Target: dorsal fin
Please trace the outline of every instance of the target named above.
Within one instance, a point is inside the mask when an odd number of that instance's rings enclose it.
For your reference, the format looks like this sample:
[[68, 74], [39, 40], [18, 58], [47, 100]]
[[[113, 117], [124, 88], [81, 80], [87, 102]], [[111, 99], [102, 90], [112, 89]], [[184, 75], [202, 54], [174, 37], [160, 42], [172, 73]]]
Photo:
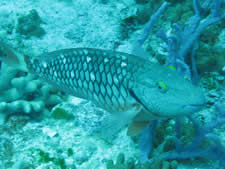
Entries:
[[[149, 58], [143, 49], [136, 49], [140, 52], [133, 53], [134, 54], [130, 54], [122, 52], [117, 51], [100, 49], [90, 48], [71, 48], [67, 49], [62, 49], [50, 52], [44, 53], [34, 58], [41, 59], [48, 62], [48, 61], [60, 56], [72, 54], [74, 56], [81, 54], [98, 55], [110, 56], [114, 56], [118, 55], [125, 56], [129, 59], [127, 60], [131, 60], [136, 63], [142, 63], [143, 65], [148, 63], [148, 61], [150, 65], [150, 61], [146, 60]], [[141, 54], [139, 55], [137, 55], [137, 53]], [[139, 51], [143, 51], [141, 52]]]
[[[50, 52], [47, 52], [42, 54], [35, 57], [37, 59], [42, 59], [40, 60], [45, 61], [47, 62], [52, 60], [56, 58], [66, 54], [71, 53], [74, 51], [74, 48], [70, 48], [68, 49], [62, 49]], [[77, 49], [79, 49], [78, 47]]]

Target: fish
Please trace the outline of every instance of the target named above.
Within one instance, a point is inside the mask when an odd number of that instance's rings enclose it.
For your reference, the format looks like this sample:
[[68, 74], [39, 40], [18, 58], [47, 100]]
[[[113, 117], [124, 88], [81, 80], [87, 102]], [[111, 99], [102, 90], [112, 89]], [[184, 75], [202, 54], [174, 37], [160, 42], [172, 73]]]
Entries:
[[20, 56], [7, 45], [0, 43], [0, 59], [12, 65], [18, 65], [20, 69], [35, 74], [41, 79], [55, 86], [68, 94], [91, 101], [97, 106], [119, 117], [125, 123], [129, 123], [128, 135], [138, 134], [150, 121], [157, 119], [165, 119], [188, 115], [198, 111], [204, 106], [205, 102], [204, 95], [202, 91], [199, 87], [195, 86], [181, 75], [175, 70], [169, 67], [150, 62], [148, 59], [133, 54], [129, 54], [122, 52], [91, 48], [75, 48], [63, 49], [45, 53], [38, 56], [31, 57], [27, 56]]

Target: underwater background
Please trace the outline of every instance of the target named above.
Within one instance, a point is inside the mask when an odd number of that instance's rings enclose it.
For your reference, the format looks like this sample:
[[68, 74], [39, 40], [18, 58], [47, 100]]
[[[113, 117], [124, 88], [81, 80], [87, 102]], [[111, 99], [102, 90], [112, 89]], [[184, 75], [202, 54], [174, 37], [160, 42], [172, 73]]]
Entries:
[[[0, 0], [0, 35], [1, 43], [6, 43], [19, 54], [29, 56], [37, 56], [43, 53], [68, 48], [86, 47], [113, 50], [132, 54], [132, 49], [144, 31], [143, 39], [138, 41], [150, 58], [151, 62], [166, 65], [173, 65], [172, 58], [180, 54], [177, 59], [181, 61], [186, 71], [181, 71], [188, 80], [201, 87], [204, 92], [206, 103], [205, 107], [191, 116], [179, 118], [171, 118], [164, 120], [154, 120], [141, 134], [133, 136], [127, 136], [127, 126], [107, 138], [104, 134], [104, 128], [109, 112], [95, 106], [91, 101], [79, 99], [61, 91], [47, 82], [30, 73], [25, 72], [1, 62], [0, 81], [0, 169], [150, 169], [225, 169], [225, 163], [225, 15], [225, 0], [170, 0], [166, 1], [162, 0], [26, 0]], [[145, 30], [147, 23], [154, 24], [151, 30]], [[0, 43], [0, 55], [4, 52]], [[142, 156], [147, 156], [148, 160], [144, 162]], [[183, 51], [183, 55], [177, 51]]]

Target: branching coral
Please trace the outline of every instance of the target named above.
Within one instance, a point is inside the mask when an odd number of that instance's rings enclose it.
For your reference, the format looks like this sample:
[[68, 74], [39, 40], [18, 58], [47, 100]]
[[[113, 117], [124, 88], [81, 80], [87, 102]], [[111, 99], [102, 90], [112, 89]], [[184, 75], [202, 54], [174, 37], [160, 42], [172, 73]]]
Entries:
[[[220, 103], [216, 103], [215, 108], [217, 112], [211, 119], [208, 123], [202, 126], [198, 120], [190, 116], [187, 117], [192, 124], [195, 132], [193, 140], [190, 143], [186, 144], [182, 141], [183, 139], [181, 128], [182, 125], [180, 117], [176, 119], [175, 128], [176, 135], [172, 136], [168, 136], [159, 146], [154, 154], [152, 159], [148, 160], [148, 157], [152, 150], [154, 135], [157, 123], [156, 121], [150, 124], [142, 133], [139, 142], [139, 146], [141, 150], [142, 154], [141, 162], [145, 162], [148, 161], [153, 162], [159, 159], [166, 160], [181, 160], [195, 158], [202, 158], [219, 160], [220, 164], [225, 166], [225, 148], [222, 144], [219, 137], [213, 131], [213, 130], [222, 126], [225, 122], [225, 110]], [[165, 151], [168, 144], [175, 145], [175, 150]]]
[[[156, 35], [163, 40], [166, 44], [164, 47], [165, 51], [167, 51], [167, 65], [173, 65], [180, 72], [185, 76], [191, 79], [194, 84], [197, 84], [198, 75], [195, 58], [195, 54], [197, 47], [196, 42], [203, 31], [209, 26], [220, 21], [225, 18], [225, 14], [222, 13], [222, 5], [224, 2], [217, 0], [213, 1], [207, 0], [201, 5], [199, 0], [193, 0], [195, 15], [188, 20], [183, 29], [175, 23], [172, 27], [176, 30], [176, 34], [167, 34], [161, 30]], [[191, 143], [185, 146], [182, 145], [181, 140], [181, 121], [178, 119], [176, 119], [176, 125], [175, 129], [176, 133], [174, 140], [176, 146], [175, 150], [163, 153], [150, 160], [156, 160], [156, 158], [161, 158], [165, 160], [182, 159], [192, 158], [199, 157], [208, 157], [216, 159], [220, 161], [224, 166], [225, 162], [225, 152], [224, 148], [220, 142], [219, 137], [212, 133], [213, 129], [221, 126], [225, 121], [225, 111], [220, 104], [215, 104], [216, 109], [219, 113], [208, 125], [202, 126], [200, 124], [197, 120], [190, 116], [188, 118], [192, 123], [196, 132], [195, 137]], [[140, 137], [139, 144], [142, 154], [142, 162], [148, 161], [148, 157], [152, 149], [152, 145], [154, 136], [154, 132], [158, 122], [154, 121], [145, 128]], [[143, 33], [138, 40], [134, 46], [133, 54], [142, 55], [144, 52], [141, 47], [147, 38], [152, 29], [153, 25], [160, 16], [165, 9], [168, 4], [166, 1], [150, 19], [146, 25]], [[214, 143], [205, 148], [202, 148], [201, 145], [205, 139], [210, 140]], [[186, 62], [186, 58], [189, 56], [190, 57], [192, 70], [190, 70], [189, 66]]]
[[[224, 162], [225, 156], [225, 149], [222, 145], [219, 138], [216, 134], [212, 134], [214, 129], [219, 127], [225, 123], [225, 111], [219, 103], [215, 103], [215, 107], [218, 113], [218, 115], [213, 118], [212, 119], [212, 120], [205, 125], [203, 126], [200, 125], [199, 121], [198, 121], [191, 117], [188, 117], [189, 119], [192, 123], [195, 129], [196, 135], [192, 142], [189, 144], [185, 146], [183, 146], [180, 140], [180, 135], [182, 135], [178, 133], [179, 137], [174, 138], [176, 145], [176, 150], [162, 154], [161, 155], [163, 159], [171, 160], [174, 159], [185, 159], [189, 158], [202, 157], [207, 158], [207, 157], [219, 160], [224, 166], [225, 164], [225, 160]], [[202, 148], [201, 146], [202, 142], [206, 139], [211, 140], [213, 144], [209, 146], [206, 148]], [[176, 128], [180, 128], [180, 123], [175, 123], [177, 124]]]
[[[162, 153], [158, 156], [157, 155], [157, 159], [159, 157], [165, 160], [178, 160], [194, 158], [199, 157], [205, 158], [209, 158], [219, 160], [222, 165], [225, 165], [225, 147], [222, 146], [220, 139], [216, 134], [213, 134], [213, 129], [218, 128], [225, 123], [225, 110], [220, 103], [215, 103], [215, 108], [218, 113], [218, 114], [213, 117], [212, 120], [203, 126], [201, 126], [201, 125], [198, 120], [197, 120], [192, 117], [188, 117], [188, 118], [192, 123], [195, 130], [195, 136], [191, 143], [184, 145], [181, 142], [181, 125], [180, 120], [177, 119], [176, 124], [176, 135], [173, 139], [175, 143], [176, 147], [176, 149], [174, 150]], [[201, 145], [205, 141], [211, 141], [211, 143], [205, 147]], [[156, 158], [153, 158], [153, 160], [156, 160]]]
[[39, 114], [47, 111], [55, 105], [59, 103], [63, 100], [58, 91], [51, 86], [47, 84], [42, 83], [41, 81], [36, 79], [34, 75], [24, 73], [14, 68], [3, 65], [2, 67], [0, 79], [0, 95], [1, 93], [0, 102], [0, 110], [1, 122], [3, 122], [11, 115], [16, 114], [23, 115], [27, 115], [33, 117], [38, 116]]
[[178, 168], [178, 164], [176, 161], [172, 161], [170, 162], [160, 159], [162, 158], [157, 158], [157, 160], [156, 160], [152, 163], [146, 162], [148, 163], [142, 164], [140, 162], [136, 163], [134, 158], [130, 158], [126, 160], [124, 154], [120, 153], [117, 157], [117, 159], [115, 163], [114, 164], [113, 160], [107, 160], [106, 164], [106, 168], [109, 169], [157, 169], [161, 168], [166, 169], [176, 169]]
[[[198, 47], [196, 43], [195, 43], [198, 39], [200, 35], [207, 27], [220, 21], [225, 18], [225, 14], [221, 13], [221, 0], [209, 1], [205, 1], [201, 6], [199, 0], [193, 0], [193, 4], [195, 12], [195, 15], [189, 19], [186, 23], [183, 29], [176, 23], [173, 24], [173, 27], [176, 31], [176, 33], [167, 35], [166, 33], [161, 30], [158, 32], [158, 36], [166, 43], [165, 49], [168, 53], [167, 61], [167, 65], [172, 65], [176, 67], [178, 71], [183, 73], [183, 74], [191, 79], [191, 76], [194, 84], [197, 82], [198, 77], [195, 58], [195, 52]], [[189, 56], [192, 63], [192, 76], [189, 67], [185, 62], [185, 59]]]
[[[193, 3], [195, 11], [195, 15], [188, 20], [185, 25], [183, 29], [176, 23], [173, 24], [173, 27], [177, 33], [173, 34], [166, 34], [162, 29], [158, 31], [157, 36], [162, 39], [165, 43], [164, 50], [168, 52], [166, 64], [176, 66], [177, 70], [186, 76], [191, 79], [192, 77], [193, 82], [196, 83], [198, 78], [197, 70], [196, 66], [195, 55], [196, 50], [198, 47], [196, 43], [201, 33], [207, 28], [211, 25], [225, 19], [225, 15], [221, 11], [222, 2], [220, 0], [212, 1], [205, 1], [202, 6], [198, 0], [193, 0]], [[169, 3], [165, 2], [158, 10], [150, 19], [146, 25], [143, 33], [138, 40], [136, 45], [142, 46], [151, 31], [154, 24], [162, 14]], [[192, 72], [187, 63], [185, 63], [186, 59], [189, 55], [192, 63], [191, 68], [192, 66]]]

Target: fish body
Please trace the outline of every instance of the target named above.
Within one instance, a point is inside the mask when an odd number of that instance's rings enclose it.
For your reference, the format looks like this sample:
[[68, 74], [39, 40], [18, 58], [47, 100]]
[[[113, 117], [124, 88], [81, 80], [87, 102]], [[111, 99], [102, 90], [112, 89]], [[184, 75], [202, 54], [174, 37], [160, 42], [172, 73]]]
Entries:
[[[137, 105], [137, 104], [134, 98], [130, 97], [129, 91], [134, 85], [134, 77], [139, 68], [139, 63], [137, 59], [131, 59], [132, 56], [128, 54], [104, 50], [85, 48], [78, 48], [74, 49], [65, 49], [44, 54], [35, 58], [27, 58], [27, 64], [30, 71], [36, 74], [41, 78], [49, 82], [68, 93], [77, 97], [90, 100], [99, 106], [111, 112], [123, 112]], [[136, 64], [132, 63], [135, 61]]]
[[[49, 82], [68, 93], [74, 96], [90, 100], [99, 106], [110, 112], [124, 112], [132, 109], [141, 107], [145, 114], [144, 119], [161, 118], [187, 114], [196, 111], [190, 106], [201, 105], [205, 102], [201, 90], [197, 87], [193, 86], [189, 81], [184, 79], [179, 73], [166, 67], [156, 64], [154, 64], [143, 58], [133, 55], [125, 53], [106, 50], [87, 48], [73, 48], [71, 49], [65, 49], [43, 54], [35, 58], [29, 58], [26, 60], [29, 70], [37, 75], [41, 78]], [[184, 108], [189, 106], [189, 110]]]
[[122, 119], [135, 122], [148, 122], [154, 119], [170, 118], [187, 115], [195, 112], [201, 109], [205, 103], [205, 100], [201, 89], [191, 84], [191, 82], [183, 78], [176, 70], [157, 64], [153, 63], [142, 57], [121, 52], [106, 50], [87, 48], [78, 48], [64, 49], [42, 54], [36, 57], [24, 57], [24, 59], [15, 59], [17, 55], [11, 52], [6, 45], [7, 50], [4, 50], [4, 47], [0, 48], [0, 52], [2, 60], [14, 64], [19, 61], [18, 65], [22, 65], [23, 69], [35, 74], [45, 81], [50, 83], [69, 94], [85, 99], [90, 100], [98, 106], [114, 114], [125, 114]]

